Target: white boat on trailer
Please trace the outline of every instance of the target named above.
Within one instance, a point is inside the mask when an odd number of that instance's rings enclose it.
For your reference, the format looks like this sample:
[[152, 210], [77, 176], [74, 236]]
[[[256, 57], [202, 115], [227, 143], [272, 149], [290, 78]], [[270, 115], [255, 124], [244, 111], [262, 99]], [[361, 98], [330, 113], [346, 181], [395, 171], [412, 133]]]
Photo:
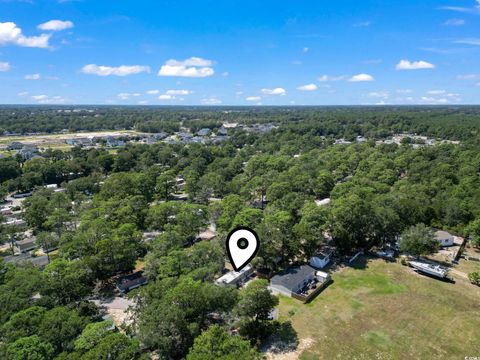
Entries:
[[448, 272], [448, 268], [446, 268], [440, 265], [436, 265], [428, 263], [417, 261], [410, 261], [409, 263], [412, 267], [421, 272], [430, 275], [443, 279], [447, 278]]

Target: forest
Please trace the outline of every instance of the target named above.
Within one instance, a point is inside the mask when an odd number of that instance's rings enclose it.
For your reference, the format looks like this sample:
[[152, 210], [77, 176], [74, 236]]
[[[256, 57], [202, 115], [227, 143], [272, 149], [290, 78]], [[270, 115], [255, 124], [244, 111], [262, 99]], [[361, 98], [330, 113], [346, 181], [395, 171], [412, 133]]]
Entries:
[[[332, 243], [342, 255], [396, 241], [399, 235], [411, 233], [422, 226], [444, 229], [469, 238], [472, 244], [480, 247], [480, 107], [320, 108], [182, 108], [103, 107], [91, 108], [68, 114], [63, 107], [1, 107], [0, 112], [0, 132], [39, 133], [123, 128], [147, 132], [176, 131], [185, 127], [193, 132], [205, 127], [218, 130], [224, 122], [277, 124], [279, 128], [267, 133], [232, 132], [227, 141], [217, 144], [129, 144], [113, 152], [102, 148], [59, 150], [46, 149], [39, 158], [26, 161], [16, 156], [0, 158], [0, 197], [31, 190], [34, 194], [23, 202], [24, 227], [0, 224], [0, 243], [11, 244], [26, 230], [31, 230], [43, 247], [56, 248], [44, 270], [30, 265], [16, 265], [0, 260], [0, 359], [147, 359], [153, 353], [161, 359], [261, 359], [260, 347], [271, 334], [291, 336], [290, 324], [271, 319], [270, 312], [279, 302], [267, 289], [267, 279], [254, 280], [247, 288], [221, 287], [212, 283], [225, 270], [225, 236], [239, 225], [257, 230], [262, 246], [252, 265], [265, 279], [294, 263], [305, 263], [323, 244]], [[91, 300], [107, 294], [116, 275], [132, 272], [142, 263], [149, 284], [128, 294], [135, 304], [131, 311], [133, 320], [118, 328], [102, 318], [102, 311]], [[432, 146], [413, 146], [407, 141], [397, 144], [380, 144], [375, 141], [399, 133], [424, 135], [440, 140], [460, 140], [460, 144], [438, 143]], [[217, 237], [209, 241], [198, 241], [198, 233], [214, 223]], [[45, 189], [45, 184], [58, 184], [64, 191]], [[315, 200], [330, 198], [328, 206], [318, 206]], [[143, 235], [149, 231], [158, 234], [148, 242]], [[353, 144], [334, 144], [339, 138], [351, 140]], [[366, 138], [365, 142], [354, 142], [358, 135]], [[185, 201], [178, 199], [178, 194], [188, 195]]]

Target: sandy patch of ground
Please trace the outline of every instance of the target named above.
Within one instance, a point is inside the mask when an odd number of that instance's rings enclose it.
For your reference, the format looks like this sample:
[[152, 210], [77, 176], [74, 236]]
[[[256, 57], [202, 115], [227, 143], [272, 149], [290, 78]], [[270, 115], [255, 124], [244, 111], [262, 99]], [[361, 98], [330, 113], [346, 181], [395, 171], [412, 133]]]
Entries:
[[100, 307], [104, 307], [106, 311], [112, 318], [116, 326], [120, 326], [124, 323], [128, 323], [132, 320], [129, 318], [128, 307], [134, 305], [133, 301], [122, 297], [116, 297], [111, 299], [101, 300], [92, 300], [96, 305]]
[[280, 353], [277, 353], [269, 351], [265, 353], [266, 359], [269, 360], [298, 360], [302, 352], [310, 348], [314, 344], [314, 340], [310, 338], [304, 338], [306, 339], [301, 339], [297, 348], [293, 351], [284, 352]]

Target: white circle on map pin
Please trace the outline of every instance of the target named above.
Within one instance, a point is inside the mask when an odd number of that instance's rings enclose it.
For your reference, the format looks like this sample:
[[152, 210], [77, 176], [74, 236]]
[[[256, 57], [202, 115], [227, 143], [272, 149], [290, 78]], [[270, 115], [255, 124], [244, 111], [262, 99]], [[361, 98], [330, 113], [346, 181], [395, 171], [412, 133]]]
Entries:
[[259, 248], [259, 241], [258, 236], [253, 229], [245, 227], [238, 227], [230, 232], [227, 237], [226, 246], [228, 256], [235, 271], [240, 271], [254, 258]]

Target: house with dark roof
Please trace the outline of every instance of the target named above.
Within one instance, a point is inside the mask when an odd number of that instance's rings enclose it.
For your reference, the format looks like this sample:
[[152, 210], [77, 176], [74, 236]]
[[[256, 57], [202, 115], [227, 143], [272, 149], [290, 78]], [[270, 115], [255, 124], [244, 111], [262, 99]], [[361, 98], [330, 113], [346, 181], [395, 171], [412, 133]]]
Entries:
[[270, 280], [270, 289], [275, 293], [279, 293], [288, 296], [292, 296], [292, 293], [298, 293], [304, 288], [308, 286], [311, 282], [315, 280], [316, 270], [312, 267], [308, 265], [303, 265], [299, 266], [292, 266], [274, 276]]
[[143, 271], [138, 271], [131, 274], [121, 276], [117, 279], [116, 284], [117, 289], [123, 294], [127, 293], [132, 290], [148, 283], [147, 278], [143, 275]]

